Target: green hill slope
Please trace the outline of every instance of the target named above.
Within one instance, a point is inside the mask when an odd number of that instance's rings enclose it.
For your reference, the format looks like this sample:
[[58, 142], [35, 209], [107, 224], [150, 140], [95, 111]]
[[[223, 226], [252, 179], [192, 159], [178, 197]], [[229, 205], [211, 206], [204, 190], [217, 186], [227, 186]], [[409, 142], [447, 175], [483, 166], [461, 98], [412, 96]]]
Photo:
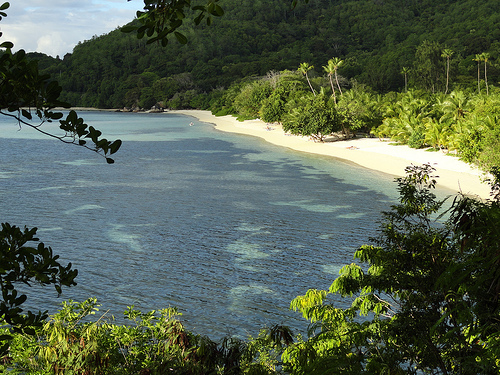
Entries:
[[[117, 30], [81, 43], [62, 60], [44, 59], [42, 67], [59, 80], [65, 91], [65, 99], [75, 105], [114, 108], [137, 105], [147, 107], [161, 101], [175, 99], [175, 95], [186, 95], [201, 106], [208, 99], [200, 94], [227, 87], [232, 83], [249, 76], [262, 76], [272, 70], [296, 70], [300, 63], [305, 61], [315, 66], [312, 75], [324, 75], [322, 67], [333, 55], [341, 58], [346, 62], [340, 74], [348, 80], [356, 80], [380, 92], [401, 90], [404, 86], [403, 67], [412, 67], [414, 73], [410, 77], [417, 86], [422, 77], [419, 71], [425, 63], [416, 58], [416, 50], [426, 40], [434, 42], [441, 48], [449, 48], [454, 51], [450, 64], [451, 84], [473, 88], [477, 78], [477, 64], [473, 59], [476, 54], [487, 52], [494, 58], [500, 51], [500, 4], [494, 0], [312, 0], [307, 4], [302, 3], [292, 10], [288, 1], [220, 0], [226, 14], [208, 27], [183, 26], [183, 32], [190, 40], [186, 46], [172, 40], [166, 48], [156, 45], [148, 45], [131, 34], [125, 34]], [[492, 84], [499, 80], [499, 71], [494, 64], [490, 67], [488, 79]], [[435, 85], [443, 85], [444, 59], [434, 63], [442, 67]]]

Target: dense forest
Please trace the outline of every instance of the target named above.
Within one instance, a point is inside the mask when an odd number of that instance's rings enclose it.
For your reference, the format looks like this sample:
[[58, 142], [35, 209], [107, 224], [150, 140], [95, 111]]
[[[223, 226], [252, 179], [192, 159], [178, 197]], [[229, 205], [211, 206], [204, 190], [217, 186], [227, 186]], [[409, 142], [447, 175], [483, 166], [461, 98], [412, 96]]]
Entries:
[[[173, 37], [166, 49], [155, 43], [148, 45], [144, 39], [138, 40], [134, 33], [126, 34], [117, 30], [81, 43], [75, 47], [72, 53], [56, 59], [38, 54], [41, 70], [50, 73], [63, 87], [63, 99], [76, 106], [108, 108], [138, 107], [149, 108], [158, 102], [173, 108], [208, 107], [211, 94], [249, 77], [261, 77], [272, 71], [296, 70], [303, 61], [315, 67], [309, 74], [312, 78], [326, 76], [322, 68], [333, 56], [345, 61], [340, 73], [344, 85], [349, 86], [353, 82], [366, 85], [378, 93], [404, 90], [406, 78], [408, 88], [420, 88], [432, 91], [444, 91], [446, 83], [445, 60], [434, 53], [416, 52], [426, 47], [454, 51], [449, 60], [449, 75], [450, 89], [474, 89], [477, 85], [477, 54], [489, 53], [488, 80], [494, 84], [499, 81], [500, 71], [493, 62], [500, 52], [499, 5], [495, 0], [447, 0], [438, 2], [429, 0], [372, 0], [368, 1], [336, 0], [312, 0], [307, 4], [299, 3], [293, 10], [288, 1], [267, 2], [243, 0], [219, 0], [225, 12], [223, 17], [216, 18], [210, 26], [185, 23], [181, 30], [188, 40], [186, 45], [180, 44]], [[410, 71], [405, 78], [401, 71], [406, 68]]]

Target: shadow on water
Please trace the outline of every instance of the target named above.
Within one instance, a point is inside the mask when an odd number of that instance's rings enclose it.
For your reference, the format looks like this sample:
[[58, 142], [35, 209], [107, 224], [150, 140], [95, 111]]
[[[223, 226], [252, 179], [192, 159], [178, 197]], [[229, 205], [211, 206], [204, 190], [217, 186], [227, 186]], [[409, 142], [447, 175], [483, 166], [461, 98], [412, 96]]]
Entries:
[[[300, 153], [266, 144], [258, 139], [218, 132], [210, 125], [197, 122], [191, 127], [186, 125], [192, 118], [181, 116], [151, 116], [137, 117], [94, 114], [95, 126], [108, 128], [111, 133], [133, 139], [133, 134], [157, 135], [156, 140], [126, 141], [111, 167], [87, 151], [58, 144], [49, 140], [0, 138], [0, 157], [4, 162], [0, 171], [1, 222], [39, 227], [39, 237], [66, 261], [70, 261], [79, 269], [78, 286], [65, 290], [62, 298], [80, 300], [94, 296], [121, 321], [122, 312], [131, 304], [144, 311], [172, 306], [178, 306], [189, 329], [217, 338], [229, 333], [242, 336], [255, 335], [264, 325], [287, 324], [303, 331], [306, 325], [299, 315], [288, 310], [290, 300], [312, 288], [328, 288], [342, 265], [352, 262], [353, 251], [375, 233], [380, 215], [396, 199], [396, 187], [391, 178], [329, 158]], [[54, 310], [61, 301], [51, 289], [29, 291], [28, 302], [31, 307]]]

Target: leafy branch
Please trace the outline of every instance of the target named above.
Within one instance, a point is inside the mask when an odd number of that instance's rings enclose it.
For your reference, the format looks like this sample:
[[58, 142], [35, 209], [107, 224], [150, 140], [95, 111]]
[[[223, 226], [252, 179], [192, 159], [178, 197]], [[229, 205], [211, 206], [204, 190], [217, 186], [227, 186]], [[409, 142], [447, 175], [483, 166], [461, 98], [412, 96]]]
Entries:
[[[56, 139], [67, 144], [72, 144], [83, 147], [96, 153], [106, 158], [107, 163], [111, 164], [115, 161], [107, 155], [111, 155], [117, 152], [122, 144], [122, 140], [109, 141], [104, 138], [99, 138], [103, 133], [92, 126], [85, 124], [83, 118], [78, 117], [77, 113], [72, 109], [65, 119], [61, 119], [59, 128], [66, 133], [63, 135], [57, 135], [44, 130], [41, 126], [46, 122], [52, 122], [52, 120], [62, 118], [63, 114], [59, 112], [55, 112], [51, 114], [49, 119], [42, 118], [40, 124], [34, 124], [27, 121], [22, 118], [21, 113], [27, 119], [32, 119], [31, 113], [24, 109], [20, 109], [17, 114], [10, 113], [0, 110], [0, 114], [14, 118], [19, 124], [19, 128], [23, 125], [27, 126], [46, 136]], [[91, 139], [92, 143], [90, 146], [85, 138]]]
[[[52, 110], [56, 108], [70, 108], [69, 104], [59, 100], [62, 88], [57, 81], [53, 81], [49, 75], [40, 73], [37, 61], [29, 59], [23, 49], [13, 54], [11, 49], [14, 45], [10, 42], [2, 42], [0, 47], [5, 49], [0, 58], [0, 114], [15, 118], [19, 123], [30, 127], [45, 135], [59, 140], [66, 143], [70, 143], [87, 148], [103, 156], [109, 164], [115, 162], [109, 155], [116, 153], [122, 144], [121, 140], [111, 141], [101, 137], [102, 133], [98, 130], [84, 123], [83, 119], [79, 117], [72, 109], [64, 120], [63, 113]], [[58, 120], [60, 124], [59, 128], [65, 132], [64, 136], [59, 136], [48, 131], [41, 129], [41, 124]], [[11, 5], [7, 2], [0, 5], [0, 20], [6, 16], [5, 10]], [[34, 118], [38, 118], [41, 122], [36, 125], [32, 122]]]

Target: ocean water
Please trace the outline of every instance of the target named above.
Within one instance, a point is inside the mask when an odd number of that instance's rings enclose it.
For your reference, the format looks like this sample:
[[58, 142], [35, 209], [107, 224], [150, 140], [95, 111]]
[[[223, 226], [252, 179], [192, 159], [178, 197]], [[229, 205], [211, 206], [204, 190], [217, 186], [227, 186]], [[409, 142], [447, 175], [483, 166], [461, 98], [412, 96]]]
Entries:
[[[0, 221], [20, 226], [38, 227], [38, 237], [66, 262], [71, 262], [79, 271], [77, 286], [65, 289], [58, 299], [53, 288], [28, 288], [27, 307], [54, 312], [62, 300], [97, 297], [103, 311], [107, 310], [120, 321], [126, 308], [132, 305], [143, 311], [174, 306], [183, 314], [182, 319], [189, 329], [216, 339], [228, 334], [243, 337], [257, 335], [259, 328], [284, 323], [301, 332], [307, 325], [298, 312], [289, 311], [290, 300], [311, 288], [324, 289], [329, 287], [343, 265], [352, 262], [354, 250], [376, 234], [381, 212], [397, 200], [396, 184], [391, 176], [367, 170], [333, 158], [302, 153], [268, 144], [254, 137], [218, 132], [213, 126], [183, 115], [83, 112], [86, 122], [101, 130], [108, 139], [120, 138], [125, 141], [112, 166], [91, 151], [49, 139], [0, 115]], [[44, 124], [44, 130], [54, 129], [54, 124]]]

